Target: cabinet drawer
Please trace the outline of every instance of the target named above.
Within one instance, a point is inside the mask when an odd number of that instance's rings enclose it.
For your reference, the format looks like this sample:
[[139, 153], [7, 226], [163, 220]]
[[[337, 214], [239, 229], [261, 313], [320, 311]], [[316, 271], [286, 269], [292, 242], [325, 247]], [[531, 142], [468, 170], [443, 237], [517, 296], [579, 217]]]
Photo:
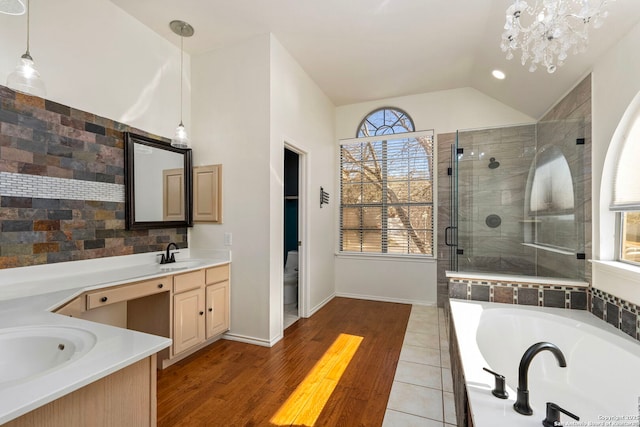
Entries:
[[118, 302], [134, 299], [170, 290], [171, 277], [162, 277], [152, 280], [124, 285], [93, 292], [87, 294], [86, 305], [88, 310]]
[[219, 282], [224, 281], [229, 279], [229, 264], [225, 264], [227, 265], [223, 265], [206, 269], [206, 284], [210, 284]]
[[174, 293], [178, 293], [187, 291], [192, 289], [199, 288], [203, 285], [204, 281], [204, 270], [198, 270], [192, 272], [180, 274], [174, 276]]

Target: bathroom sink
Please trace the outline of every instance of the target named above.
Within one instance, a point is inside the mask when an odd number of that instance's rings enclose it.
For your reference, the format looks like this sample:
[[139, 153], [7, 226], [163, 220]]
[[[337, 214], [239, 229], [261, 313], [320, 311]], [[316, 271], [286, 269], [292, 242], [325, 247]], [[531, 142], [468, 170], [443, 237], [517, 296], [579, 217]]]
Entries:
[[163, 264], [159, 265], [159, 269], [162, 271], [175, 271], [182, 270], [190, 268], [197, 267], [203, 264], [203, 261], [198, 259], [188, 259], [184, 260], [179, 260], [173, 263]]
[[55, 370], [83, 356], [93, 348], [96, 342], [95, 334], [85, 330], [71, 327], [55, 326], [26, 326], [17, 328], [0, 329], [0, 388], [11, 384], [28, 380]]

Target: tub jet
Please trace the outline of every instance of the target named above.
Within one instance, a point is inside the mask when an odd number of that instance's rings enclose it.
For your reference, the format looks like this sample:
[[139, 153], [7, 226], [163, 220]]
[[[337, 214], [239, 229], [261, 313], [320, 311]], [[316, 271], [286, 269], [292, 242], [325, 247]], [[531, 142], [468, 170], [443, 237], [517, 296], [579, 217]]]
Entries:
[[495, 157], [492, 157], [488, 160], [490, 160], [490, 162], [488, 166], [491, 169], [495, 169], [499, 167], [500, 166], [500, 162], [496, 161]]

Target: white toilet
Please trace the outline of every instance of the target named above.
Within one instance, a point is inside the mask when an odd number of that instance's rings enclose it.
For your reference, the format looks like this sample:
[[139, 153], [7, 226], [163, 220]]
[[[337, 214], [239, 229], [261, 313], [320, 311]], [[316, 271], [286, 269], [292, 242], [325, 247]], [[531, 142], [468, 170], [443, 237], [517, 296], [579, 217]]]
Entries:
[[298, 294], [298, 251], [294, 250], [287, 252], [287, 258], [284, 269], [284, 304], [289, 304], [296, 303]]

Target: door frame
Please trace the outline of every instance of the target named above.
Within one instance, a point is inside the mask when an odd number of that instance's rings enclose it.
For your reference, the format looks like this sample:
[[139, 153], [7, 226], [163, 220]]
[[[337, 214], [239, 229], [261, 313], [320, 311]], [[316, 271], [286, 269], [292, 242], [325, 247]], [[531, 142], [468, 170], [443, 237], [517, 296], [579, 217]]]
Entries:
[[[285, 137], [283, 151], [284, 156], [284, 149], [288, 149], [298, 155], [298, 239], [301, 243], [298, 247], [298, 256], [299, 260], [298, 273], [298, 316], [306, 318], [309, 317], [310, 294], [309, 255], [309, 243], [308, 216], [310, 211], [308, 206], [309, 200], [309, 181], [308, 177], [309, 163], [309, 151], [301, 145]], [[284, 312], [284, 300], [281, 305], [281, 308]]]

